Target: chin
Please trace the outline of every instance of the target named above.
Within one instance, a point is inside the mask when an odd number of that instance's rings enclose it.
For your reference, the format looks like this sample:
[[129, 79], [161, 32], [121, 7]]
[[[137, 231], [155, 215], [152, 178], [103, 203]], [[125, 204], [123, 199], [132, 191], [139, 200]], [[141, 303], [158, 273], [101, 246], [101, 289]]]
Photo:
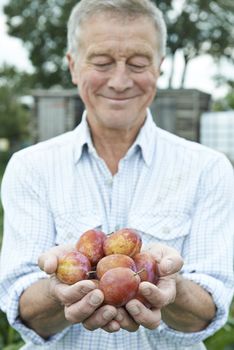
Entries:
[[135, 124], [135, 120], [132, 119], [132, 114], [128, 116], [126, 112], [124, 113], [120, 113], [115, 111], [111, 111], [108, 114], [107, 118], [102, 118], [102, 121], [105, 126], [109, 128], [118, 129], [124, 129], [128, 128], [133, 124]]

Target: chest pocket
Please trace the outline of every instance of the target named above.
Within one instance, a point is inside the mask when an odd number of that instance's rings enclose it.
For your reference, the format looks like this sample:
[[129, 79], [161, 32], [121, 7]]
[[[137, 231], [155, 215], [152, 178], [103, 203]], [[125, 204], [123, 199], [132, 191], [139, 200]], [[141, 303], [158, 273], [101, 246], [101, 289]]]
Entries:
[[58, 215], [55, 219], [56, 231], [56, 245], [71, 243], [75, 244], [74, 243], [78, 240], [82, 233], [90, 229], [96, 228], [97, 229], [101, 229], [102, 226], [100, 217], [96, 215], [83, 215], [76, 212], [72, 212], [70, 213], [66, 213]]
[[[164, 212], [159, 212], [152, 214], [144, 213], [131, 215], [129, 222], [129, 226], [137, 229], [142, 232], [143, 238], [145, 239], [146, 243], [159, 241], [168, 244], [175, 246], [179, 248], [177, 243], [181, 242], [182, 243], [185, 237], [189, 234], [191, 223], [191, 219], [189, 215], [185, 213], [169, 212]], [[181, 246], [181, 244], [178, 245]]]

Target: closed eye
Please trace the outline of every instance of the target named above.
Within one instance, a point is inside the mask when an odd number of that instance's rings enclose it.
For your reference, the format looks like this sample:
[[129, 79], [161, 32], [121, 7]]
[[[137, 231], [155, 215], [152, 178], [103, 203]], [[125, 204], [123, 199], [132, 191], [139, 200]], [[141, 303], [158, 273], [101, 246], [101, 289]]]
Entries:
[[142, 72], [146, 69], [147, 65], [142, 65], [128, 64], [129, 68], [134, 72]]
[[105, 62], [107, 63], [93, 63], [96, 68], [97, 69], [102, 71], [105, 70], [109, 69], [112, 65], [114, 63], [110, 62]]

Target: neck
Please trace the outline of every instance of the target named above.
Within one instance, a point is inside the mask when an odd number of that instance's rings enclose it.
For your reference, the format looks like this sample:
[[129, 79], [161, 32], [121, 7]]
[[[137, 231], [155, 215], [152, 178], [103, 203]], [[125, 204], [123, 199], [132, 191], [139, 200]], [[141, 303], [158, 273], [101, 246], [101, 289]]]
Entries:
[[110, 171], [112, 175], [117, 174], [119, 161], [124, 157], [128, 150], [134, 142], [136, 138], [139, 131], [139, 126], [138, 128], [134, 128], [127, 130], [117, 130], [111, 129], [107, 130], [100, 128], [91, 128], [91, 131], [93, 143], [98, 154], [105, 162]]

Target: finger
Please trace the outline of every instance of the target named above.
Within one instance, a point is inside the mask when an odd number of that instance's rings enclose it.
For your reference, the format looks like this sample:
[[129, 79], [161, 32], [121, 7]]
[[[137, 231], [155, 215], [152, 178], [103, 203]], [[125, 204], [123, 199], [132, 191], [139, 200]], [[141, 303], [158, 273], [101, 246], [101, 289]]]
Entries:
[[68, 285], [60, 282], [55, 276], [51, 276], [51, 283], [50, 292], [52, 296], [59, 300], [62, 305], [68, 306], [80, 300], [89, 293], [95, 289], [96, 289], [96, 286], [92, 281], [88, 280], [83, 280], [76, 283], [72, 285]]
[[174, 248], [158, 243], [156, 244], [152, 244], [147, 246], [146, 251], [150, 252], [155, 258], [158, 264], [157, 268], [160, 276], [164, 276], [176, 273], [177, 272], [182, 268], [183, 264], [183, 260], [180, 254]]
[[63, 256], [65, 254], [72, 250], [72, 245], [66, 245], [62, 246], [56, 246], [51, 248], [51, 249], [44, 253], [39, 256], [38, 260], [38, 264], [41, 270], [45, 271], [46, 273], [51, 274], [55, 273], [57, 269], [58, 263], [59, 258]]
[[172, 253], [170, 256], [170, 257], [165, 256], [161, 261], [158, 266], [158, 268], [160, 276], [165, 276], [170, 275], [176, 273], [180, 271], [183, 265], [183, 260], [181, 256], [177, 254], [173, 255]]
[[116, 322], [117, 320], [121, 328], [126, 330], [130, 332], [134, 332], [138, 330], [139, 326], [126, 311], [124, 308], [119, 308], [118, 311], [117, 315], [115, 318]]
[[165, 306], [171, 303], [175, 300], [176, 292], [176, 285], [175, 280], [171, 278], [169, 279], [164, 278], [166, 279], [161, 278], [158, 283], [157, 286], [149, 282], [142, 282], [139, 287], [139, 293], [143, 295], [143, 296], [149, 303], [154, 308], [158, 308], [160, 309]]
[[96, 289], [86, 295], [81, 299], [77, 302], [65, 307], [64, 309], [65, 317], [70, 323], [81, 323], [83, 322], [94, 313], [97, 308], [100, 307], [104, 299], [104, 296], [100, 289]]
[[105, 326], [109, 323], [115, 318], [117, 314], [117, 310], [114, 306], [106, 305], [104, 306], [99, 308], [89, 317], [83, 322], [84, 327], [89, 330], [94, 330], [98, 328], [101, 328]]
[[40, 256], [38, 260], [38, 264], [41, 270], [45, 271], [48, 274], [52, 274], [56, 272], [58, 264], [58, 259], [56, 255], [48, 254], [50, 253], [45, 253]]
[[118, 322], [114, 320], [113, 320], [106, 325], [107, 326], [102, 327], [102, 329], [109, 333], [113, 333], [118, 331], [120, 330], [120, 326]]
[[125, 305], [126, 309], [134, 320], [135, 320], [135, 322], [144, 327], [152, 330], [157, 328], [159, 326], [161, 319], [161, 313], [159, 309], [149, 309], [142, 304], [142, 303], [135, 299], [132, 300]]

